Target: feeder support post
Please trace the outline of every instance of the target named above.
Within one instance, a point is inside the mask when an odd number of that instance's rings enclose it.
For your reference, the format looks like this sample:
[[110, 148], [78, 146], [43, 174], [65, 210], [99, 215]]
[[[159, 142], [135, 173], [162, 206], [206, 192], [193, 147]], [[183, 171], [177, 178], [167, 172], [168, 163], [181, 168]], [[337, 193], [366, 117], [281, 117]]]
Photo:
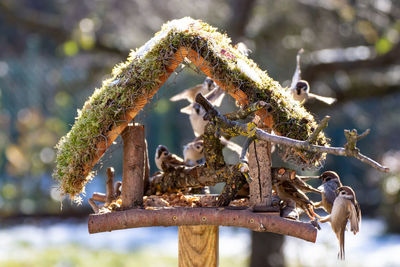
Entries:
[[193, 266], [196, 267], [211, 267], [218, 266], [218, 258], [219, 250], [218, 252], [219, 236], [219, 227], [215, 225], [199, 225], [195, 226], [178, 226], [179, 244], [179, 250], [178, 263], [179, 267]]
[[143, 125], [133, 124], [135, 125], [130, 125], [125, 128], [121, 135], [123, 140], [123, 176], [121, 197], [122, 199], [122, 209], [128, 209], [134, 207], [142, 206], [143, 202], [144, 175], [145, 171], [145, 134]]
[[[250, 206], [254, 208], [255, 207], [272, 207], [272, 185], [271, 162], [271, 143], [261, 140], [257, 140], [250, 144], [249, 149], [249, 164], [250, 174], [253, 180], [249, 185], [250, 191]], [[268, 132], [270, 131], [265, 122], [270, 116], [265, 110], [260, 110], [257, 116], [253, 121], [258, 127], [263, 128]]]

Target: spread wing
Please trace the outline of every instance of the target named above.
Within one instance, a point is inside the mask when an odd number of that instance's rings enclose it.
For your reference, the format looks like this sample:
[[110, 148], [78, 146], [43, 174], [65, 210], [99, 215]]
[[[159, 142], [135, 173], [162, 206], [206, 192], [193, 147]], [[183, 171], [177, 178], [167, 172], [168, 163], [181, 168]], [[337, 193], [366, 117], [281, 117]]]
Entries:
[[170, 98], [170, 101], [176, 102], [177, 101], [183, 100], [185, 99], [192, 103], [193, 101], [194, 103], [194, 99], [197, 94], [197, 93], [201, 92], [204, 87], [204, 85], [203, 84], [199, 84], [191, 88], [187, 89], [182, 92], [177, 94]]
[[291, 84], [290, 89], [295, 89], [296, 87], [297, 82], [301, 80], [301, 76], [300, 61], [300, 56], [303, 52], [305, 50], [301, 49], [300, 49], [297, 54], [296, 59], [296, 69], [292, 78], [292, 80]]
[[318, 95], [311, 93], [309, 93], [308, 96], [311, 99], [315, 99], [325, 103], [329, 105], [334, 104], [332, 103], [336, 102], [336, 98], [328, 97], [326, 97]]
[[205, 95], [205, 98], [211, 103], [215, 106], [220, 106], [225, 95], [225, 93], [223, 89], [221, 87], [217, 86], [217, 87], [212, 90], [212, 91]]

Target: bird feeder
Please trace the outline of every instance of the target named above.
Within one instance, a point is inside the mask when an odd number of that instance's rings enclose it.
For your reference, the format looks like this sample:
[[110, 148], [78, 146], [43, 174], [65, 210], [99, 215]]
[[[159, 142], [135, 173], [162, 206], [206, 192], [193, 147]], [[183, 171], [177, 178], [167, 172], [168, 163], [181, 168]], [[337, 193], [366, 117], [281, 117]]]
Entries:
[[[258, 141], [249, 146], [249, 158], [248, 162], [249, 174], [254, 179], [249, 184], [249, 205], [236, 208], [228, 206], [188, 207], [153, 207], [149, 209], [143, 208], [143, 196], [149, 181], [148, 153], [143, 126], [131, 122], [183, 61], [189, 61], [233, 97], [241, 107], [246, 107], [258, 101], [266, 101], [272, 111], [261, 108], [256, 111], [257, 120], [250, 123], [245, 131], [248, 136], [256, 134], [256, 127], [263, 129], [267, 132], [272, 130], [278, 135], [298, 140], [311, 140], [310, 145], [326, 146], [328, 142], [321, 130], [315, 135], [318, 126], [313, 116], [300, 104], [292, 99], [288, 92], [273, 80], [252, 61], [232, 46], [229, 38], [204, 22], [187, 18], [169, 22], [147, 43], [132, 53], [126, 62], [119, 65], [113, 70], [113, 77], [103, 83], [102, 87], [96, 90], [79, 113], [72, 130], [57, 144], [57, 166], [53, 176], [60, 181], [62, 191], [76, 199], [93, 176], [91, 170], [116, 138], [121, 134], [123, 141], [123, 176], [121, 188], [112, 186], [113, 171], [108, 169], [107, 193], [94, 195], [91, 204], [95, 200], [110, 202], [118, 193], [122, 201], [120, 210], [104, 213], [90, 214], [88, 225], [90, 234], [132, 228], [162, 226], [179, 226], [179, 258], [180, 266], [215, 266], [218, 260], [218, 226], [244, 227], [254, 231], [275, 233], [297, 237], [314, 243], [317, 235], [317, 229], [309, 223], [279, 217], [279, 210], [272, 204], [272, 181], [274, 173], [280, 177], [296, 175], [291, 171], [283, 169], [276, 171], [271, 167], [271, 142]], [[303, 167], [317, 168], [325, 158], [325, 153], [294, 147], [289, 147], [283, 152], [292, 156], [287, 158]], [[211, 171], [206, 168], [193, 168], [190, 172]], [[206, 198], [211, 196], [199, 196], [198, 198]], [[227, 173], [232, 169], [226, 168]]]

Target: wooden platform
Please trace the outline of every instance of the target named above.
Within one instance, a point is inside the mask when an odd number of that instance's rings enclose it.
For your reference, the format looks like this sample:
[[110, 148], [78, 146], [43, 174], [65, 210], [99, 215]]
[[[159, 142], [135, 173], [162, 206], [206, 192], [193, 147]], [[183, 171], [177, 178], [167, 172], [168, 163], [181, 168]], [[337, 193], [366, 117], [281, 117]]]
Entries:
[[297, 237], [312, 242], [316, 242], [317, 230], [309, 223], [291, 220], [275, 215], [264, 213], [253, 212], [247, 209], [217, 208], [214, 207], [206, 208], [168, 207], [166, 208], [140, 209], [133, 209], [122, 211], [118, 211], [102, 214], [93, 214], [89, 216], [88, 228], [90, 233], [97, 233], [123, 229], [143, 227], [166, 226], [203, 225], [215, 225], [241, 227], [260, 232], [270, 232]]

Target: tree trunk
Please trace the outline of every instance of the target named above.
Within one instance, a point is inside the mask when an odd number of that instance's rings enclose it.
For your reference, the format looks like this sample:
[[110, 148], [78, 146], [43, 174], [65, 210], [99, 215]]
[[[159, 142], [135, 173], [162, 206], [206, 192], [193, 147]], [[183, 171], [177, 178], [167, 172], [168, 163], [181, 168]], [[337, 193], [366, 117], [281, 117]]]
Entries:
[[284, 257], [282, 249], [284, 240], [284, 236], [279, 234], [264, 232], [256, 232], [252, 231], [252, 237], [251, 256], [250, 267], [284, 267]]

